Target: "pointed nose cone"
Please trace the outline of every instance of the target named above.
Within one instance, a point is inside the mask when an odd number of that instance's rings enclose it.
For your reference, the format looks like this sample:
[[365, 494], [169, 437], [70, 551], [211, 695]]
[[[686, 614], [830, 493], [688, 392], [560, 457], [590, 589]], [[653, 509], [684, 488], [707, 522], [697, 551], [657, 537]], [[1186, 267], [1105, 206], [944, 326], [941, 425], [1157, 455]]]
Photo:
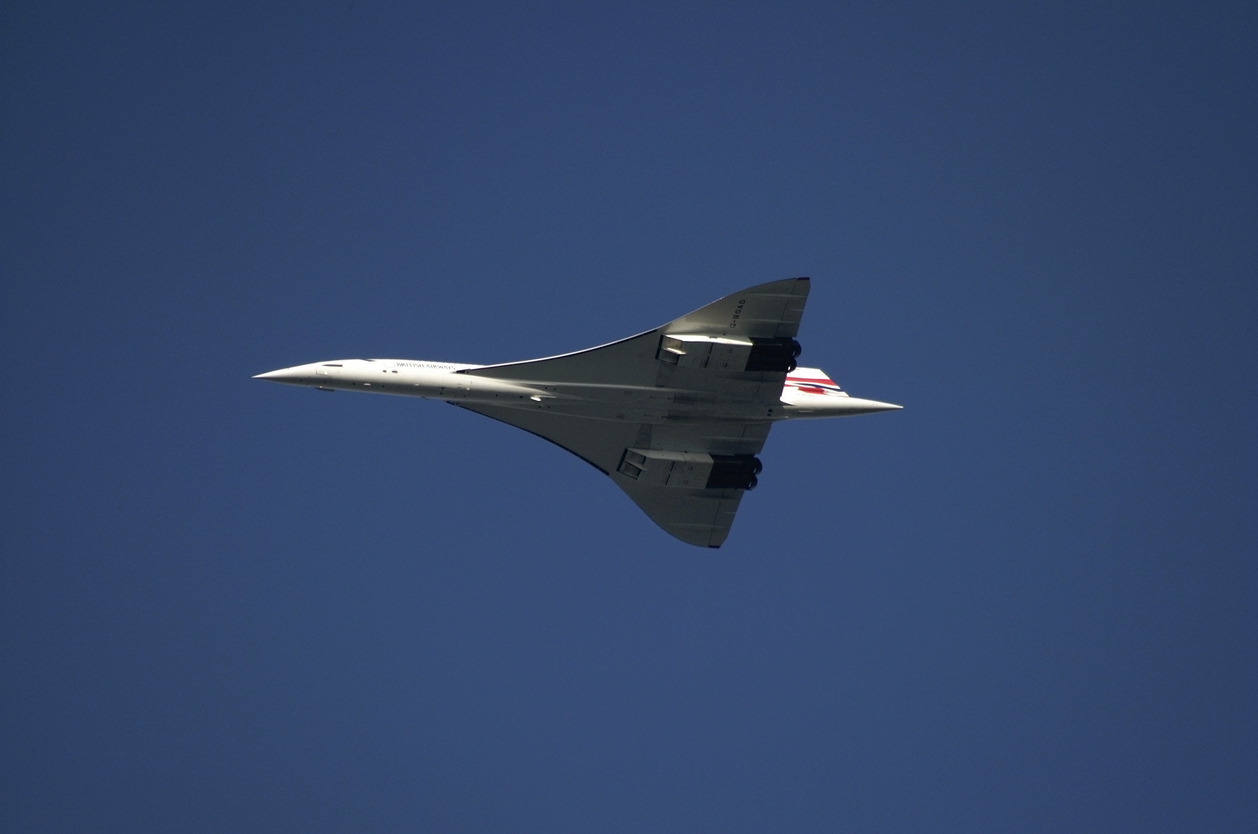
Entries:
[[280, 369], [252, 376], [252, 378], [272, 381], [277, 382], [293, 382], [311, 375], [307, 366], [295, 366], [288, 368]]

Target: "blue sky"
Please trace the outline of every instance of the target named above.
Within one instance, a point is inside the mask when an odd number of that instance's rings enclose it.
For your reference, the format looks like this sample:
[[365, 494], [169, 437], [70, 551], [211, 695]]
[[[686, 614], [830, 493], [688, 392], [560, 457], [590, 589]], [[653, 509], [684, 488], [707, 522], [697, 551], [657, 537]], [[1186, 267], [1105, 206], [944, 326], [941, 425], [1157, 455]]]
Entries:
[[[1, 29], [0, 337], [8, 362], [0, 527], [0, 825], [12, 831], [1251, 831], [1258, 822], [1258, 547], [1257, 348], [1256, 14], [1246, 4], [859, 4], [243, 5], [7, 4]], [[702, 552], [669, 539], [591, 467], [526, 434], [439, 403], [294, 390], [249, 380], [254, 373], [323, 358], [379, 356], [493, 363], [578, 349], [651, 328], [746, 285], [810, 274], [801, 362], [821, 367], [855, 395], [905, 404], [904, 412], [775, 428], [762, 456], [766, 467], [721, 551]]]

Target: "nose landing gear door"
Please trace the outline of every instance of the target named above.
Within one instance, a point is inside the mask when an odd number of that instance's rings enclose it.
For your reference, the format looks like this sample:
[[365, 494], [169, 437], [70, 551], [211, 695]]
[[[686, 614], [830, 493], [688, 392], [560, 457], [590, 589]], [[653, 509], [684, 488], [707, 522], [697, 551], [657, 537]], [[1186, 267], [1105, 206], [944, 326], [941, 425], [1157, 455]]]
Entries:
[[326, 383], [333, 383], [341, 374], [342, 364], [327, 363], [316, 366], [316, 379], [319, 383], [318, 390], [334, 391], [337, 389], [332, 385]]

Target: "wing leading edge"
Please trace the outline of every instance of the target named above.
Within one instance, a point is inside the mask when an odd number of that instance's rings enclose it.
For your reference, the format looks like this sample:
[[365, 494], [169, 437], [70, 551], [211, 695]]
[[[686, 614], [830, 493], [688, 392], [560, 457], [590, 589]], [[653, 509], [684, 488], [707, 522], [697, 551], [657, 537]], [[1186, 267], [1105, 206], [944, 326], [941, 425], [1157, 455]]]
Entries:
[[[765, 409], [767, 418], [779, 401], [786, 374], [777, 355], [797, 335], [810, 284], [807, 277], [767, 283], [728, 296], [651, 331], [594, 348], [548, 358], [469, 369], [461, 372], [503, 380], [608, 388], [685, 390], [691, 402], [646, 419], [613, 419], [461, 402], [459, 406], [536, 434], [573, 453], [606, 474], [662, 529], [686, 543], [718, 548], [727, 537], [745, 490], [753, 485], [771, 420], [727, 419], [703, 412], [706, 398], [735, 398]], [[665, 336], [682, 343], [675, 354], [693, 360], [693, 343], [706, 350], [703, 369], [668, 359]], [[717, 354], [727, 343], [743, 353], [736, 370], [716, 369]]]

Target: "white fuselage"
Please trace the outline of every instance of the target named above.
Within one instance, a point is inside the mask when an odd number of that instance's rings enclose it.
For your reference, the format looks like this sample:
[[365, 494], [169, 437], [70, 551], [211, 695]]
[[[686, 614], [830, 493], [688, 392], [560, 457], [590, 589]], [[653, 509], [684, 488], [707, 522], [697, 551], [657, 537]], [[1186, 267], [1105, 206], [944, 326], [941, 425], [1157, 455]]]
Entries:
[[540, 410], [588, 418], [652, 423], [687, 417], [753, 421], [837, 417], [899, 409], [895, 405], [850, 397], [817, 368], [799, 368], [789, 374], [778, 399], [772, 401], [727, 397], [679, 388], [569, 383], [542, 380], [510, 381], [463, 373], [482, 365], [394, 359], [345, 359], [301, 365], [261, 374], [255, 378], [331, 391], [343, 390], [428, 398], [455, 403], [478, 403], [530, 410]]

